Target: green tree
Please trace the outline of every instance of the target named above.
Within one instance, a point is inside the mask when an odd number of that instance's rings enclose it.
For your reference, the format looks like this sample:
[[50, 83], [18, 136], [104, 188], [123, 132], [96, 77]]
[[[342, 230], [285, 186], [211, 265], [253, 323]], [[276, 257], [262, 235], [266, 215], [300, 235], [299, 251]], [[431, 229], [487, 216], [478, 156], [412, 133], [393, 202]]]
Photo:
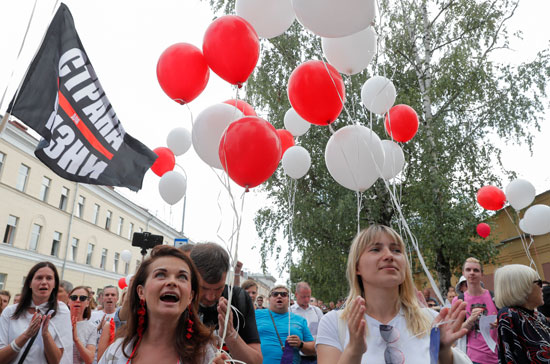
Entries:
[[[489, 215], [477, 207], [474, 194], [481, 186], [491, 183], [500, 184], [493, 168], [494, 163], [503, 169], [500, 160], [501, 151], [495, 144], [496, 138], [531, 146], [533, 130], [538, 130], [550, 72], [549, 51], [541, 51], [532, 62], [515, 65], [497, 61], [494, 53], [508, 48], [510, 37], [506, 25], [518, 6], [517, 1], [435, 0], [381, 0], [376, 28], [380, 40], [379, 51], [368, 71], [346, 78], [347, 109], [333, 125], [337, 129], [357, 120], [369, 127], [370, 118], [360, 106], [360, 88], [367, 78], [379, 73], [391, 78], [398, 92], [396, 103], [411, 105], [419, 114], [420, 128], [414, 139], [403, 145], [407, 163], [400, 179], [393, 184], [408, 224], [419, 242], [423, 256], [443, 290], [449, 286], [452, 274], [458, 272], [464, 259], [472, 254], [487, 263], [497, 255], [494, 245], [474, 239], [475, 225]], [[357, 230], [357, 200], [354, 193], [337, 184], [328, 173], [324, 160], [324, 148], [331, 134], [328, 128], [315, 126], [298, 142], [311, 152], [312, 167], [307, 176], [297, 181], [293, 220], [289, 216], [291, 185], [280, 168], [264, 186], [273, 204], [259, 211], [256, 218], [257, 231], [263, 240], [261, 250], [264, 263], [272, 255], [278, 256], [281, 246], [291, 239], [291, 246], [302, 258], [291, 267], [291, 281], [305, 280], [311, 283], [314, 294], [323, 299], [334, 299], [346, 294], [345, 267], [350, 243]], [[268, 120], [277, 128], [283, 128], [283, 115], [290, 106], [286, 91], [287, 81], [293, 69], [302, 62], [322, 57], [319, 37], [315, 37], [296, 22], [284, 35], [270, 40], [262, 40], [261, 63], [247, 83], [247, 100], [258, 109], [266, 112]], [[379, 181], [362, 195], [360, 222], [362, 228], [374, 222], [399, 226], [400, 222], [383, 183]], [[209, 0], [215, 11], [231, 12], [233, 1]], [[380, 137], [385, 135], [381, 118], [373, 116], [372, 128]], [[286, 240], [278, 241], [282, 231]], [[415, 272], [419, 271], [417, 264], [412, 264]], [[511, 178], [514, 172], [505, 171]]]

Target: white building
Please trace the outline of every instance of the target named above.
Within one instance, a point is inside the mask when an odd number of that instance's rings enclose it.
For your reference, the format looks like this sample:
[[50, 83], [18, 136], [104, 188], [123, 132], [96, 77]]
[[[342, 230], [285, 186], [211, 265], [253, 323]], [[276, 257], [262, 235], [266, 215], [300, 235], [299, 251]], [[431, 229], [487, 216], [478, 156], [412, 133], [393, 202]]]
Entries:
[[[108, 187], [76, 183], [59, 177], [37, 159], [33, 154], [38, 140], [28, 133], [26, 127], [16, 122], [9, 122], [0, 139], [0, 229], [2, 233], [0, 244], [0, 288], [9, 290], [12, 296], [20, 290], [25, 277], [29, 270], [36, 262], [47, 260], [57, 265], [61, 277], [75, 285], [87, 285], [97, 289], [109, 284], [116, 284], [119, 278], [134, 273], [141, 260], [140, 249], [131, 246], [132, 233], [146, 231], [163, 236], [165, 244], [174, 245], [175, 238], [184, 238], [182, 234], [150, 214], [146, 209], [135, 204]], [[125, 249], [132, 251], [132, 260], [128, 263], [122, 262], [120, 254]]]

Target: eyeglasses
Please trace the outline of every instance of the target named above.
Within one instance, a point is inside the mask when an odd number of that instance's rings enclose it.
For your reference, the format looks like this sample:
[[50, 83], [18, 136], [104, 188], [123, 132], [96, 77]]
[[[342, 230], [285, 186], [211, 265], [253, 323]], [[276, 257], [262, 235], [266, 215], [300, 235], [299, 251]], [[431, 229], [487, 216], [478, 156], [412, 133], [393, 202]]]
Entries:
[[399, 339], [399, 333], [397, 329], [390, 325], [380, 325], [379, 328], [381, 337], [385, 341], [387, 345], [384, 354], [385, 364], [402, 364], [406, 361], [404, 355], [397, 347], [390, 345], [396, 343]]
[[282, 297], [288, 297], [288, 292], [276, 291], [277, 292], [272, 292], [271, 295], [273, 297], [281, 296]]
[[539, 280], [534, 280], [533, 283], [537, 284], [541, 289], [543, 284], [543, 283], [541, 279], [537, 279]]
[[81, 296], [76, 295], [73, 295], [69, 296], [69, 298], [71, 301], [75, 301], [80, 300], [80, 302], [84, 302], [88, 300], [88, 296], [86, 295], [79, 295]]

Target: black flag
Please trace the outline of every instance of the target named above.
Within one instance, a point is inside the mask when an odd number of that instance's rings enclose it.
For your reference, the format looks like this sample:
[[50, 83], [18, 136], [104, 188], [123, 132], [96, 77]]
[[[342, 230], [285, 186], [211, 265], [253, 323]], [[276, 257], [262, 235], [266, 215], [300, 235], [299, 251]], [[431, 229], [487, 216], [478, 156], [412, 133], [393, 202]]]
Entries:
[[62, 3], [52, 21], [39, 50], [28, 70], [20, 91], [14, 97], [9, 106], [8, 111], [37, 132], [43, 137], [34, 153], [40, 160], [61, 177], [74, 181], [92, 184], [126, 187], [135, 191], [141, 188], [144, 175], [158, 156], [140, 142], [125, 132], [102, 88], [76, 31], [72, 16], [67, 6]]

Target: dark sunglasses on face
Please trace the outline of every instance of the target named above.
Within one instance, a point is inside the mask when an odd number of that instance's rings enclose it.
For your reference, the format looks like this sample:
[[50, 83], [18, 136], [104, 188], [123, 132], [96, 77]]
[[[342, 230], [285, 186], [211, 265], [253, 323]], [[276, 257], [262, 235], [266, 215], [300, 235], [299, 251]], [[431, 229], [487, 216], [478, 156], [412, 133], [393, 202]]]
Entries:
[[282, 297], [286, 297], [288, 296], [288, 292], [272, 292], [271, 295], [273, 297], [281, 296]]
[[539, 280], [534, 280], [533, 283], [537, 284], [541, 289], [543, 284], [543, 283], [541, 279], [537, 279]]
[[88, 296], [84, 295], [79, 295], [81, 296], [76, 295], [73, 295], [69, 296], [69, 298], [71, 301], [75, 301], [80, 300], [80, 302], [84, 302], [88, 300]]

